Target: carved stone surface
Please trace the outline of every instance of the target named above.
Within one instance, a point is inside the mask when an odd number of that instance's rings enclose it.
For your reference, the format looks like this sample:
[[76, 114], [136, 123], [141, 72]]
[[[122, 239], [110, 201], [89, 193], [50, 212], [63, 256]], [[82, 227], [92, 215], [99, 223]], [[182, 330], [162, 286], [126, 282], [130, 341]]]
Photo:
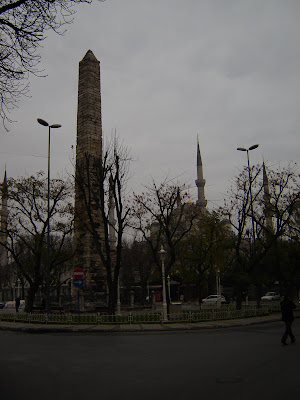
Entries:
[[79, 256], [77, 259], [77, 264], [84, 268], [86, 287], [91, 283], [91, 277], [93, 270], [101, 268], [101, 260], [95, 248], [85, 205], [85, 198], [90, 198], [90, 210], [93, 215], [93, 219], [97, 226], [98, 233], [101, 238], [101, 212], [99, 206], [100, 202], [99, 183], [99, 173], [102, 160], [102, 129], [101, 106], [100, 69], [100, 63], [96, 58], [91, 50], [88, 50], [86, 54], [79, 64], [78, 97], [77, 122], [76, 161], [75, 182], [75, 243], [79, 248]]

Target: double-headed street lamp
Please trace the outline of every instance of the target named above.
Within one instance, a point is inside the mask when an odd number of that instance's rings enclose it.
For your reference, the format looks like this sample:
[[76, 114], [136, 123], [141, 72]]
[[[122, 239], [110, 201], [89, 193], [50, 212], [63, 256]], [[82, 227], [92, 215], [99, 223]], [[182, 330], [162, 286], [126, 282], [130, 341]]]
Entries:
[[46, 275], [46, 312], [49, 313], [50, 311], [50, 255], [50, 148], [51, 128], [59, 128], [62, 126], [59, 124], [55, 124], [49, 125], [45, 120], [38, 118], [37, 120], [39, 124], [40, 124], [49, 128], [48, 131], [48, 181], [47, 204], [47, 252]]
[[250, 198], [251, 216], [252, 222], [253, 240], [253, 246], [255, 243], [255, 239], [254, 220], [253, 206], [252, 197], [252, 182], [250, 170], [249, 151], [253, 150], [259, 147], [259, 144], [257, 144], [250, 146], [248, 149], [240, 147], [237, 148], [238, 151], [242, 151], [247, 152], [248, 173], [249, 179], [249, 190]]
[[166, 294], [165, 275], [165, 267], [164, 263], [166, 255], [166, 251], [164, 249], [162, 245], [161, 248], [159, 252], [160, 254], [162, 265], [162, 279], [163, 297], [163, 321], [167, 321], [168, 320], [167, 313], [167, 309]]

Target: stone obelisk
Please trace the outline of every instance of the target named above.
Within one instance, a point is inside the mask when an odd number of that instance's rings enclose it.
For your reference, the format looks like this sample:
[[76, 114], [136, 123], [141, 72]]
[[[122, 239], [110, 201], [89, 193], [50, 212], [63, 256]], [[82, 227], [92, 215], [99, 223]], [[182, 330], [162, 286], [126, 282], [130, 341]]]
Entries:
[[100, 197], [98, 188], [99, 184], [99, 173], [102, 160], [102, 129], [101, 106], [100, 69], [100, 63], [96, 58], [91, 50], [88, 50], [86, 54], [79, 64], [78, 98], [77, 121], [76, 166], [75, 175], [75, 230], [74, 239], [78, 250], [77, 265], [84, 269], [84, 276], [87, 287], [91, 282], [91, 277], [94, 270], [101, 268], [101, 263], [99, 255], [95, 250], [91, 226], [88, 216], [89, 211], [93, 216], [94, 227], [96, 224], [98, 232], [101, 238], [101, 212], [99, 208], [100, 201]]

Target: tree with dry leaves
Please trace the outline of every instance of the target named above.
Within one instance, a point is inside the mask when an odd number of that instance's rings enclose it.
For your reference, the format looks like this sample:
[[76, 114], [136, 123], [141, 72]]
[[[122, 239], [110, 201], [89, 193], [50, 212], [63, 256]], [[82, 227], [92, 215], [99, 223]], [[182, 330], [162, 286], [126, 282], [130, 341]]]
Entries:
[[[167, 253], [165, 268], [166, 276], [172, 273], [172, 268], [177, 259], [179, 244], [192, 228], [195, 219], [199, 216], [200, 210], [198, 206], [188, 201], [188, 191], [185, 185], [172, 183], [169, 179], [165, 179], [160, 185], [153, 181], [151, 186], [146, 187], [146, 191], [140, 194], [135, 194], [133, 204], [133, 213], [134, 221], [133, 226], [147, 243], [151, 251], [153, 260], [157, 267], [160, 274], [161, 271], [161, 263], [159, 251], [162, 245]], [[167, 292], [167, 304], [171, 303]]]

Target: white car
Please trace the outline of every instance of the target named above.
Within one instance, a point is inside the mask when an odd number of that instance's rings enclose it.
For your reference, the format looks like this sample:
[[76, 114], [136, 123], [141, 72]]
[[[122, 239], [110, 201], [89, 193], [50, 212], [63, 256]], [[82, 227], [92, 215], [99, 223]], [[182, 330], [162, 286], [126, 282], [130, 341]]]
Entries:
[[222, 294], [221, 296], [215, 295], [209, 295], [209, 296], [203, 299], [202, 302], [204, 304], [217, 304], [219, 300], [221, 303], [222, 304], [226, 304], [228, 303], [226, 299]]
[[[15, 301], [7, 301], [5, 304], [4, 309], [15, 309]], [[25, 300], [20, 300], [20, 304], [19, 308], [22, 309], [26, 308], [25, 307]]]
[[274, 292], [268, 292], [263, 296], [261, 297], [261, 301], [276, 301], [280, 300], [280, 295], [278, 293]]

